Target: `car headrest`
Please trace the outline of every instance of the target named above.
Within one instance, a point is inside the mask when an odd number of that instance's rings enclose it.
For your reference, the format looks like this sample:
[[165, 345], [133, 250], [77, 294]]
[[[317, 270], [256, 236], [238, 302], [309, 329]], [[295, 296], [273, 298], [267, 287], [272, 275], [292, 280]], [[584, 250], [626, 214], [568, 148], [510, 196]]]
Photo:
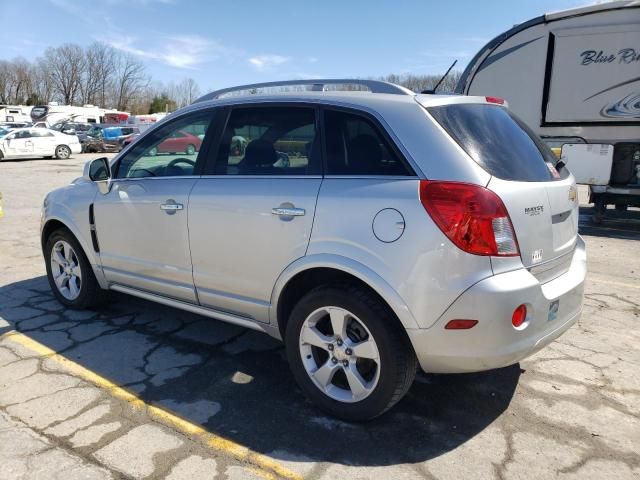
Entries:
[[273, 144], [265, 140], [258, 139], [250, 142], [246, 147], [243, 161], [242, 162], [245, 167], [261, 167], [272, 166], [279, 159]]

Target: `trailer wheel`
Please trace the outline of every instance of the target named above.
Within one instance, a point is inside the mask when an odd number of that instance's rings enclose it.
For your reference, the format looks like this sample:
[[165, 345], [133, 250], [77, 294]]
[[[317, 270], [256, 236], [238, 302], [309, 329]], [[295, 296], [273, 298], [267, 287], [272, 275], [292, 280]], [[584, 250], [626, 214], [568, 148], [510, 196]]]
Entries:
[[606, 204], [604, 199], [600, 194], [594, 198], [594, 212], [592, 216], [592, 221], [596, 224], [601, 224], [605, 215], [607, 205]]

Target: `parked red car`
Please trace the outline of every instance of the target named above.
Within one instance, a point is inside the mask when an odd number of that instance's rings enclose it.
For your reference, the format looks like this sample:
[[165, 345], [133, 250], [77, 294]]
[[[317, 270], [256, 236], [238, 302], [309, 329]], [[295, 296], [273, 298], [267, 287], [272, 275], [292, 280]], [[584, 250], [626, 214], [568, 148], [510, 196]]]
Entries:
[[149, 155], [155, 155], [158, 153], [185, 153], [188, 155], [192, 155], [199, 151], [202, 143], [202, 141], [199, 137], [184, 131], [177, 131], [168, 138], [149, 151]]

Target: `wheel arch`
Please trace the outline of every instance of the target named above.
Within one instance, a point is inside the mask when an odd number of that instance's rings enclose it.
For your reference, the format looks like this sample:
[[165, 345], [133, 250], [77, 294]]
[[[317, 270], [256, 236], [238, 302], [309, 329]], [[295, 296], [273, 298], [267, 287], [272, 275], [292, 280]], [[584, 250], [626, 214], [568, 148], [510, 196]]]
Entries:
[[88, 244], [85, 238], [79, 234], [79, 230], [77, 226], [74, 222], [58, 217], [51, 217], [45, 221], [41, 229], [41, 245], [43, 253], [47, 241], [50, 235], [57, 230], [63, 228], [70, 232], [79, 243], [93, 270], [97, 280], [102, 288], [107, 287], [99, 261], [92, 248], [91, 244]]
[[298, 299], [307, 292], [320, 285], [332, 283], [350, 282], [361, 286], [370, 291], [386, 305], [404, 328], [420, 328], [409, 309], [398, 293], [381, 277], [368, 267], [348, 258], [329, 254], [316, 255], [304, 257], [293, 263], [280, 275], [274, 287], [271, 298], [270, 321], [277, 329], [283, 339], [289, 313]]

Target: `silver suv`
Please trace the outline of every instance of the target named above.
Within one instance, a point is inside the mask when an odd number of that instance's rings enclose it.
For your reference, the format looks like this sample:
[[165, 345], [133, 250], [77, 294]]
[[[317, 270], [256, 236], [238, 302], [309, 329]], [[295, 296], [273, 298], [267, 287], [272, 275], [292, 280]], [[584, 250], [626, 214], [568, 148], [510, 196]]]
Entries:
[[[95, 306], [106, 290], [114, 290], [261, 331], [284, 341], [292, 373], [303, 392], [322, 409], [346, 420], [363, 420], [380, 415], [399, 401], [411, 386], [418, 364], [425, 372], [448, 373], [480, 371], [515, 364], [564, 333], [581, 316], [586, 265], [585, 245], [577, 233], [578, 205], [574, 179], [549, 150], [498, 98], [415, 94], [399, 86], [381, 82], [356, 80], [324, 80], [252, 85], [215, 92], [164, 119], [111, 160], [96, 159], [87, 164], [83, 177], [46, 196], [42, 221], [42, 243], [49, 282], [58, 300], [70, 308]], [[337, 84], [357, 85], [358, 90], [338, 91]]]

